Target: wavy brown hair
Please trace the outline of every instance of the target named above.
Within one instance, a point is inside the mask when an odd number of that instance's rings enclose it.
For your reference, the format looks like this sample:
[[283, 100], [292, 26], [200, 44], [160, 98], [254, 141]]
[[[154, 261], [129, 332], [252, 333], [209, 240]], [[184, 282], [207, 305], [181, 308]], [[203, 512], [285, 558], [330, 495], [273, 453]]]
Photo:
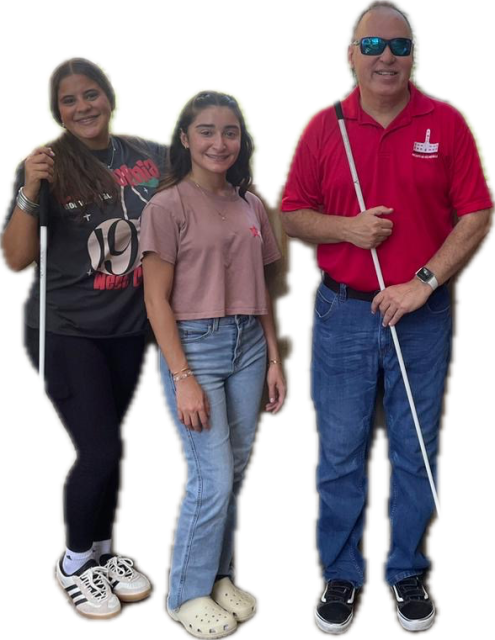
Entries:
[[160, 191], [171, 187], [182, 181], [190, 172], [192, 167], [191, 162], [190, 151], [184, 147], [181, 141], [181, 132], [187, 133], [189, 127], [200, 112], [211, 106], [228, 107], [232, 111], [239, 121], [241, 133], [241, 148], [235, 163], [228, 170], [226, 176], [227, 181], [234, 186], [239, 187], [239, 194], [242, 198], [252, 183], [252, 176], [250, 162], [254, 149], [253, 141], [246, 127], [245, 121], [237, 101], [230, 95], [212, 91], [204, 91], [195, 95], [185, 106], [180, 115], [173, 134], [169, 152], [169, 167], [157, 190]]
[[[93, 203], [103, 208], [105, 201], [101, 197], [102, 192], [112, 195], [112, 201], [118, 197], [118, 187], [111, 171], [91, 153], [88, 147], [72, 134], [66, 131], [50, 145], [55, 154], [54, 181], [52, 185], [52, 193], [59, 202], [65, 202], [69, 199], [78, 199], [87, 205]], [[107, 77], [99, 67], [90, 61], [82, 58], [73, 58], [59, 65], [52, 74], [50, 82], [50, 106], [53, 117], [62, 126], [62, 121], [58, 105], [59, 90], [61, 81], [68, 76], [77, 74], [86, 76], [98, 84], [108, 98], [112, 112], [115, 108], [115, 93]]]

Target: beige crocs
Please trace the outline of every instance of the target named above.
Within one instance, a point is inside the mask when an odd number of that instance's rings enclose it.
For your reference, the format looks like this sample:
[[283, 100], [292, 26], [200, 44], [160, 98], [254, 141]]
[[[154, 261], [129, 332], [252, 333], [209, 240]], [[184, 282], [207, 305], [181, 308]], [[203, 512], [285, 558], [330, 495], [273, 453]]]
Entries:
[[248, 593], [236, 587], [232, 582], [229, 577], [225, 577], [215, 583], [211, 596], [214, 601], [224, 609], [232, 614], [238, 622], [243, 622], [249, 619], [255, 614], [256, 606], [256, 599]]
[[235, 617], [220, 606], [210, 597], [199, 597], [186, 602], [177, 610], [166, 609], [170, 616], [176, 621], [180, 622], [189, 633], [198, 638], [211, 639], [224, 637], [229, 635], [237, 629], [237, 623]]

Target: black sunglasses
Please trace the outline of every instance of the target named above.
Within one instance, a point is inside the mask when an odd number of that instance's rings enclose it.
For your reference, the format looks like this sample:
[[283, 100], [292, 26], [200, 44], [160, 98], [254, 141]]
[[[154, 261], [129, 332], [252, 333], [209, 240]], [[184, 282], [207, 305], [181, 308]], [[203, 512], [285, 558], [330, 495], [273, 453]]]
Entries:
[[380, 37], [364, 37], [359, 40], [353, 41], [351, 44], [355, 46], [360, 45], [360, 50], [363, 55], [370, 56], [375, 56], [383, 53], [387, 45], [389, 46], [391, 51], [394, 56], [404, 57], [410, 55], [412, 50], [413, 41], [408, 38], [395, 38], [387, 40]]

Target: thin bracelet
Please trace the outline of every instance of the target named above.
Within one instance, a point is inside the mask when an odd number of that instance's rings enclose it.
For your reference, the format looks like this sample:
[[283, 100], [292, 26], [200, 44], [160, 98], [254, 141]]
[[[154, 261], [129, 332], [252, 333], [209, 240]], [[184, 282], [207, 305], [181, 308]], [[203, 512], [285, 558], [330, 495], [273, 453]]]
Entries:
[[190, 368], [189, 366], [185, 366], [185, 367], [178, 371], [174, 373], [172, 373], [173, 378], [174, 377], [186, 371], [190, 370]]
[[192, 376], [194, 376], [194, 374], [189, 368], [188, 370], [182, 373], [176, 374], [178, 375], [173, 376], [173, 379], [174, 383], [180, 382], [180, 381]]
[[276, 359], [270, 359], [269, 362], [269, 364], [281, 364], [281, 361]]

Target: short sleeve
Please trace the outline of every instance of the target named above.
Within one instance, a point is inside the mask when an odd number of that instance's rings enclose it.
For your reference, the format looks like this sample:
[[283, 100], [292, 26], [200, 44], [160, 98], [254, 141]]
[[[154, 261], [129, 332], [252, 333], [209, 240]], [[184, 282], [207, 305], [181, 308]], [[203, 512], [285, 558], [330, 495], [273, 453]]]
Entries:
[[468, 126], [460, 114], [456, 112], [455, 135], [453, 158], [451, 170], [451, 183], [449, 196], [457, 215], [461, 216], [481, 210], [490, 209], [493, 205], [483, 172], [480, 159], [474, 138]]
[[321, 191], [320, 166], [318, 155], [318, 141], [319, 121], [314, 119], [309, 124], [299, 142], [294, 156], [282, 199], [281, 210], [287, 212], [305, 209], [320, 210], [323, 200]]
[[263, 265], [270, 264], [280, 259], [281, 255], [267, 214], [265, 208], [260, 200], [256, 197], [256, 209], [260, 222], [260, 226], [263, 242], [262, 249]]
[[175, 213], [171, 210], [158, 202], [153, 198], [146, 206], [143, 211], [141, 219], [140, 250], [141, 257], [147, 252], [156, 252], [161, 259], [172, 264], [176, 263], [178, 253], [180, 244], [180, 223], [177, 219]]
[[153, 156], [156, 160], [160, 171], [160, 175], [164, 175], [165, 171], [167, 167], [168, 159], [168, 146], [164, 145], [154, 142], [147, 141]]
[[17, 193], [18, 193], [20, 187], [24, 185], [25, 177], [24, 169], [24, 165], [22, 162], [17, 168], [15, 177], [14, 182], [12, 199], [7, 210], [7, 213], [4, 224], [4, 229], [8, 224], [12, 216], [16, 206]]

